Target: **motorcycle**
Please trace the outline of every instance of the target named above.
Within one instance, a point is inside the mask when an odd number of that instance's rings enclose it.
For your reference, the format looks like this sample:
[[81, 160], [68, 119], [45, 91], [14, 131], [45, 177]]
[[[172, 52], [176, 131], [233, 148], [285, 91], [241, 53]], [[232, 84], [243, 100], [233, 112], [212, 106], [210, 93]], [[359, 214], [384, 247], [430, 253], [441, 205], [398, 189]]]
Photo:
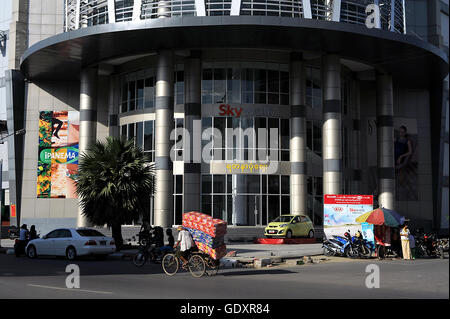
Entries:
[[19, 238], [20, 230], [18, 227], [14, 226], [13, 226], [8, 229], [8, 236], [10, 240], [14, 240], [18, 238]]
[[434, 257], [438, 255], [437, 248], [437, 241], [434, 234], [429, 234], [422, 232], [421, 232], [416, 235], [416, 245], [417, 253], [418, 257], [423, 257], [425, 256]]
[[349, 231], [344, 234], [344, 237], [336, 235], [333, 235], [332, 238], [328, 239], [323, 243], [324, 253], [325, 255], [344, 256], [351, 258], [355, 258], [359, 256], [359, 254], [352, 238]]
[[449, 250], [449, 239], [447, 238], [440, 238], [442, 239], [438, 239], [436, 243], [436, 248], [437, 256], [441, 258], [442, 260], [444, 257], [444, 253], [447, 252], [448, 254]]
[[369, 258], [371, 257], [373, 252], [375, 251], [375, 247], [373, 243], [363, 238], [361, 233], [358, 230], [359, 236], [356, 236], [352, 237], [353, 242], [357, 250], [360, 257]]

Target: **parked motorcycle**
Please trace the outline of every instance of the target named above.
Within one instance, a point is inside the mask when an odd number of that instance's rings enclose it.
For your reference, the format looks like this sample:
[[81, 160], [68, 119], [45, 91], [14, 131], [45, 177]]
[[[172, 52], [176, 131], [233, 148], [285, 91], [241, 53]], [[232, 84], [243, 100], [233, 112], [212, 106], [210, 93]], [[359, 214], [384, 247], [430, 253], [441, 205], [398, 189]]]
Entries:
[[417, 256], [420, 257], [428, 256], [430, 257], [434, 257], [438, 255], [437, 248], [437, 240], [435, 234], [429, 234], [422, 232], [418, 232], [415, 237], [416, 237], [416, 244]]
[[8, 230], [8, 236], [10, 240], [14, 240], [18, 238], [19, 238], [20, 230], [19, 228], [15, 226], [11, 226]]
[[442, 260], [444, 257], [444, 253], [447, 252], [448, 254], [449, 250], [449, 239], [447, 238], [441, 238], [436, 241], [436, 245], [435, 249], [438, 257], [440, 257]]

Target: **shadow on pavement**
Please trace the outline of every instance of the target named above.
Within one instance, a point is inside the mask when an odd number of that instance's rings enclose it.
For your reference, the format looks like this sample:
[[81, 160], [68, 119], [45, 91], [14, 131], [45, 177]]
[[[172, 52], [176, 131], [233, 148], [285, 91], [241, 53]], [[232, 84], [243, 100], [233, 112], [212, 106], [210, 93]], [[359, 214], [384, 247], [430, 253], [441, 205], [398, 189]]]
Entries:
[[295, 273], [297, 272], [287, 270], [279, 269], [264, 269], [252, 270], [238, 271], [234, 271], [224, 272], [228, 270], [224, 269], [226, 270], [221, 270], [218, 275], [227, 276], [254, 275], [281, 274], [290, 274]]

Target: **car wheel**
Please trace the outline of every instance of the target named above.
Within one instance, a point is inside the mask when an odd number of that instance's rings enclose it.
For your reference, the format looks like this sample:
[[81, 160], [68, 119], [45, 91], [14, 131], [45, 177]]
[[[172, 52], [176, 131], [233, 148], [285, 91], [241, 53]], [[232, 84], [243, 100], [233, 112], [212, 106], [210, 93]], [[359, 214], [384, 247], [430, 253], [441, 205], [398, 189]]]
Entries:
[[286, 233], [286, 238], [292, 238], [292, 231], [290, 230], [289, 229]]
[[75, 260], [77, 256], [76, 250], [73, 246], [69, 246], [66, 250], [66, 258], [71, 261]]
[[308, 238], [314, 238], [314, 231], [312, 230], [310, 230], [308, 234]]
[[30, 245], [27, 250], [27, 255], [30, 259], [34, 259], [37, 258], [37, 254], [36, 249], [34, 245]]

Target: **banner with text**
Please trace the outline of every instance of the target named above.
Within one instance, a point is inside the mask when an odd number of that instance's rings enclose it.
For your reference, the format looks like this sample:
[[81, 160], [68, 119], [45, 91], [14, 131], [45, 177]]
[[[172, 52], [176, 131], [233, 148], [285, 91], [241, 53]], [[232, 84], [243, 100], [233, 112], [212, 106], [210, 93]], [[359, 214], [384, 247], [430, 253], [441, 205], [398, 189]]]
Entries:
[[361, 224], [356, 222], [355, 219], [359, 216], [369, 211], [373, 210], [373, 195], [334, 195], [326, 194], [324, 197], [324, 232], [327, 238], [333, 235], [342, 235], [349, 230], [353, 236], [358, 230], [362, 231]]

